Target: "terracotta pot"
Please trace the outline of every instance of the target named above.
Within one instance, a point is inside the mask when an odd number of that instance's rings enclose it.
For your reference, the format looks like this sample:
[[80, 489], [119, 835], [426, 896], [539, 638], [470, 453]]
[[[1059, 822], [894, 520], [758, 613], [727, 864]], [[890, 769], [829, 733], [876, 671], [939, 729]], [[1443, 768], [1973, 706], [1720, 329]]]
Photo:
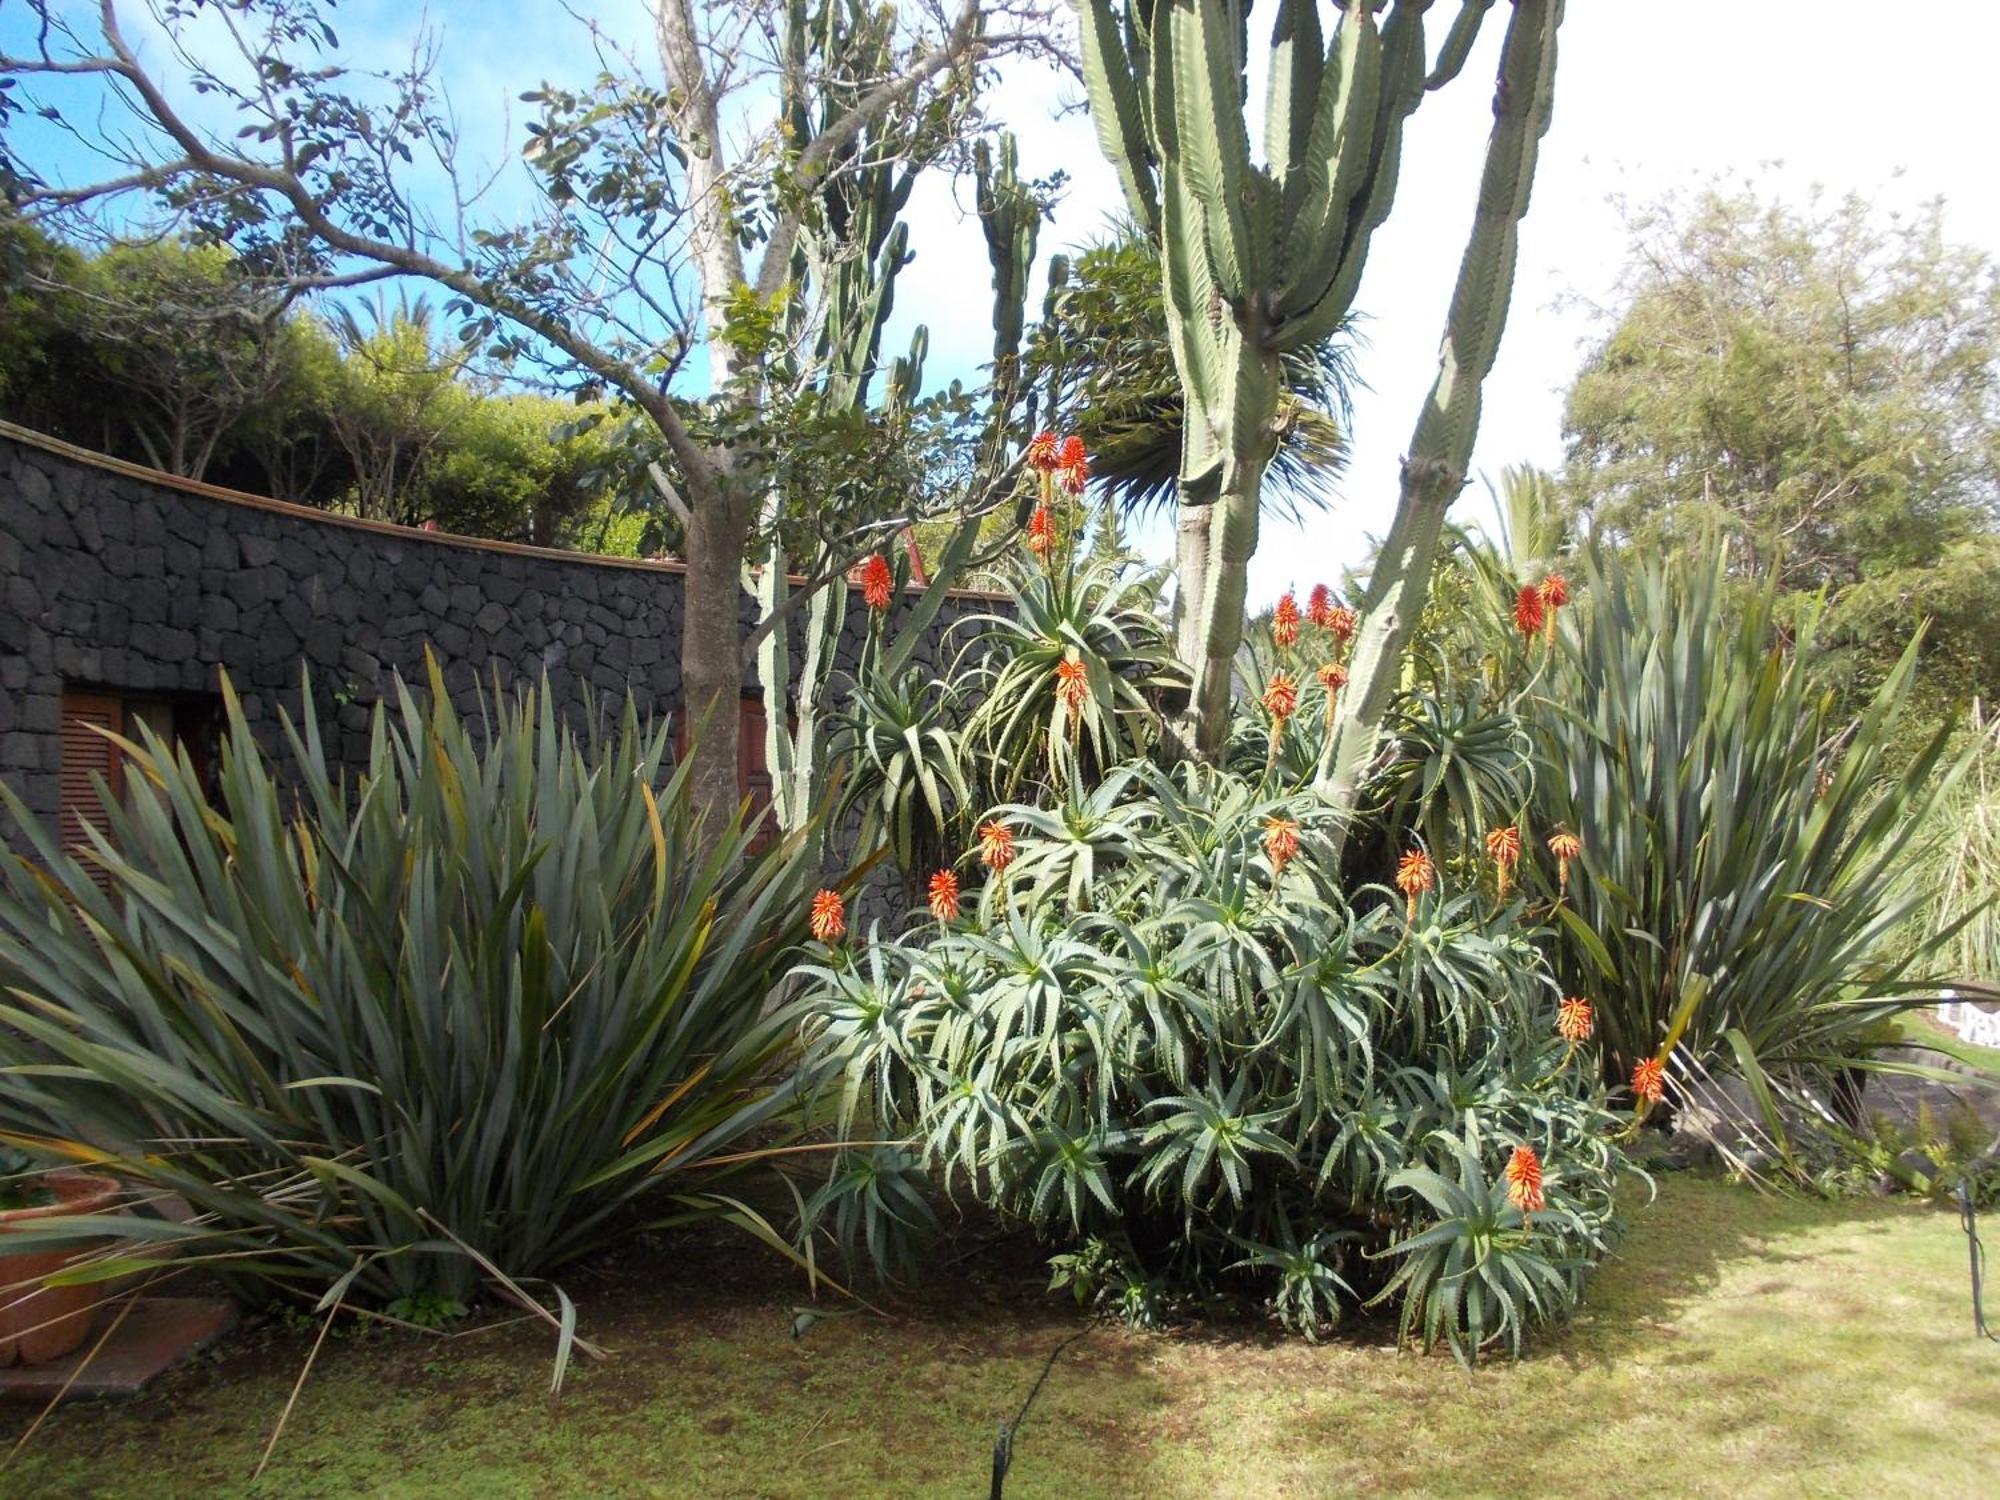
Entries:
[[[63, 1269], [84, 1252], [75, 1249], [53, 1248], [9, 1254], [0, 1248], [0, 1368], [19, 1362], [36, 1365], [61, 1358], [82, 1344], [103, 1290], [96, 1283], [52, 1288], [27, 1286]], [[59, 1200], [51, 1205], [0, 1211], [0, 1247], [11, 1230], [36, 1219], [103, 1212], [112, 1207], [121, 1190], [112, 1178], [83, 1173], [57, 1172], [42, 1179]]]

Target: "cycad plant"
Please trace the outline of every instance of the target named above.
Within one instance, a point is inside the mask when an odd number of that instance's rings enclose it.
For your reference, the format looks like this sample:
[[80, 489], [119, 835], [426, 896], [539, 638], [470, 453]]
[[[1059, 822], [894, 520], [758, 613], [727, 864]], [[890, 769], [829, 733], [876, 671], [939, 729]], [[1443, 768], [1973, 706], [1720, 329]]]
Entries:
[[1620, 1075], [1675, 1040], [1693, 1062], [1807, 1083], [1858, 1063], [1878, 1022], [1913, 1003], [1913, 981], [1936, 951], [1940, 932], [1894, 949], [1884, 941], [1929, 897], [1917, 880], [1918, 828], [1959, 771], [1942, 763], [1948, 735], [1942, 727], [1909, 765], [1891, 759], [1916, 660], [1916, 641], [1858, 719], [1846, 720], [1809, 679], [1813, 619], [1779, 632], [1774, 583], [1732, 580], [1725, 551], [1633, 562], [1600, 551], [1583, 558], [1584, 597], [1564, 628], [1524, 648], [1548, 659], [1531, 717], [1541, 764], [1533, 796], [1533, 835], [1572, 834], [1581, 846], [1566, 884], [1532, 864], [1529, 877], [1554, 912], [1556, 973], [1567, 988], [1597, 996], [1607, 1064]]
[[428, 708], [399, 686], [395, 706], [376, 709], [367, 767], [352, 778], [330, 765], [314, 716], [285, 729], [290, 755], [282, 786], [225, 683], [227, 725], [213, 806], [192, 764], [152, 737], [131, 746], [124, 801], [106, 795], [82, 864], [60, 851], [6, 793], [35, 854], [0, 868], [0, 1136], [45, 1157], [99, 1166], [155, 1202], [178, 1195], [194, 1212], [186, 1221], [133, 1213], [110, 1223], [44, 1221], [33, 1238], [123, 1237], [120, 1271], [186, 1252], [247, 1291], [370, 1306], [468, 1301], [475, 1289], [543, 1276], [630, 1227], [642, 1192], [667, 1216], [742, 1212], [720, 1188], [732, 1149], [791, 1107], [783, 1063], [796, 1018], [762, 1010], [803, 930], [805, 872], [797, 834], [752, 857], [742, 822], [698, 839], [683, 766], [667, 771], [665, 731], [641, 727], [631, 711], [602, 739], [561, 728], [546, 692], [492, 699], [478, 724], [455, 713], [433, 665]]

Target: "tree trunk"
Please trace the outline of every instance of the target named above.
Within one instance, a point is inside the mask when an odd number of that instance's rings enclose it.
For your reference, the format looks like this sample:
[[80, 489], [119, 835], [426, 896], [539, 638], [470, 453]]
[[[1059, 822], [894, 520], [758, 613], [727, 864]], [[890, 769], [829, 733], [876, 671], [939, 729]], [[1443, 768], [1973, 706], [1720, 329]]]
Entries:
[[721, 836], [740, 804], [738, 770], [741, 699], [744, 685], [740, 621], [741, 573], [748, 536], [749, 511], [735, 496], [719, 495], [691, 507], [685, 534], [687, 558], [683, 604], [681, 658], [682, 711], [687, 719], [691, 802], [704, 827], [704, 845]]

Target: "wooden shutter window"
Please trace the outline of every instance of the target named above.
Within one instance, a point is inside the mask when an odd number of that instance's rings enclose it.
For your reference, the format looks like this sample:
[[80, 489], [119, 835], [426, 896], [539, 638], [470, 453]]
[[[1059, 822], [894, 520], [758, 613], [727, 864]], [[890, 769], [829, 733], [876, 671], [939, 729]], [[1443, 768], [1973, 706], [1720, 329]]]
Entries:
[[[768, 766], [766, 735], [767, 719], [761, 695], [745, 695], [739, 700], [738, 796], [750, 799], [749, 820], [757, 825], [747, 852], [758, 853], [778, 838], [780, 831], [773, 804], [773, 781]], [[684, 758], [688, 752], [687, 713], [678, 709], [673, 716], [675, 757]]]
[[76, 856], [100, 887], [108, 887], [108, 877], [82, 854], [90, 847], [84, 824], [103, 824], [102, 808], [93, 783], [93, 774], [104, 778], [114, 796], [122, 795], [122, 754], [100, 731], [124, 732], [124, 705], [117, 695], [101, 692], [66, 690], [62, 696], [60, 722], [59, 835], [65, 850]]

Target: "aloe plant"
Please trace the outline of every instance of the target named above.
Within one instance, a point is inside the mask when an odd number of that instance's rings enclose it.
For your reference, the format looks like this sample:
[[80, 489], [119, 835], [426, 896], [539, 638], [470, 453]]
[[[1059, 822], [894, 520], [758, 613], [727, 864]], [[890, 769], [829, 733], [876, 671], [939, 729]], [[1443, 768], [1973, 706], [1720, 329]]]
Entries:
[[[1157, 579], [1129, 576], [1117, 565], [1073, 561], [1033, 574], [1011, 589], [1007, 612], [972, 616], [965, 624], [985, 628], [960, 656], [973, 708], [963, 734], [974, 772], [996, 800], [1013, 800], [1025, 786], [1068, 784], [1078, 772], [1097, 773], [1156, 744], [1162, 722], [1159, 701], [1186, 683], [1153, 609]], [[1066, 662], [1082, 668], [1084, 691], [1074, 704], [1064, 701], [1057, 673]]]
[[[1179, 653], [1195, 675], [1191, 719], [1197, 749], [1216, 758], [1226, 739], [1251, 556], [1256, 547], [1263, 476], [1277, 445], [1284, 355], [1326, 339], [1348, 317], [1376, 229], [1394, 207], [1405, 124], [1426, 94], [1459, 73], [1493, 0], [1463, 0], [1433, 68], [1426, 51], [1424, 0], [1347, 0], [1329, 44], [1312, 0], [1283, 0], [1274, 24], [1264, 159], [1255, 160], [1245, 119], [1249, 5], [1219, 0], [1088, 0], [1080, 7], [1084, 69], [1100, 143], [1117, 170], [1131, 214], [1161, 245], [1165, 301], [1187, 412], [1178, 487]], [[1533, 142], [1545, 121], [1560, 0], [1523, 0], [1515, 6], [1502, 67], [1500, 114], [1476, 238], [1454, 299], [1447, 373], [1433, 402], [1450, 436], [1411, 453], [1424, 498], [1443, 506], [1463, 481], [1464, 455], [1451, 459], [1476, 418], [1479, 348], [1496, 329], [1512, 282], [1511, 226], [1526, 198], [1499, 185], [1532, 177]]]
[[[1336, 815], [1309, 791], [1273, 796], [1253, 779], [1190, 761], [1166, 771], [1135, 760], [1047, 805], [995, 809], [1014, 834], [1011, 855], [960, 920], [806, 965], [810, 1071], [837, 1102], [834, 1116], [856, 1145], [838, 1156], [805, 1226], [895, 1272], [923, 1263], [906, 1240], [928, 1229], [908, 1190], [916, 1173], [1023, 1221], [1053, 1245], [1059, 1282], [1142, 1323], [1174, 1304], [1247, 1292], [1289, 1327], [1313, 1337], [1371, 1294], [1403, 1304], [1407, 1328], [1447, 1339], [1465, 1358], [1571, 1306], [1614, 1221], [1614, 1192], [1623, 1166], [1594, 1055], [1569, 1050], [1555, 1029], [1556, 992], [1529, 931], [1474, 889], [1427, 895], [1409, 926], [1401, 896], [1372, 888], [1345, 892], [1332, 849]], [[1501, 1173], [1522, 1147], [1548, 1166], [1535, 1200], [1513, 1204]], [[1460, 1203], [1434, 1188], [1448, 1173], [1481, 1204], [1464, 1236]], [[1468, 1267], [1486, 1289], [1462, 1297]], [[1450, 1240], [1438, 1267], [1425, 1252]]]

